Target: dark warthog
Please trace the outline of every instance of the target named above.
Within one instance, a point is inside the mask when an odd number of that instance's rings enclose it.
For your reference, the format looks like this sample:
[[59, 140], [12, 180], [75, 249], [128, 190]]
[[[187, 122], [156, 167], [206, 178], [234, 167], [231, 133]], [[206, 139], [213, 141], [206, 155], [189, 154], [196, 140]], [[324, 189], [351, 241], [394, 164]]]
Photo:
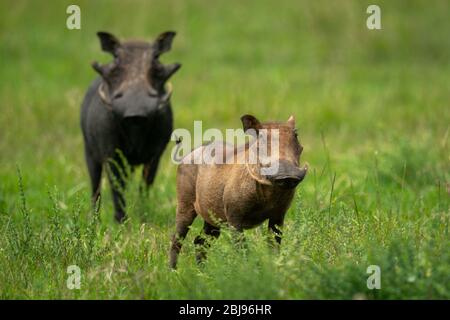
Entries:
[[170, 139], [173, 122], [170, 100], [171, 92], [170, 84], [166, 87], [165, 82], [180, 68], [180, 64], [163, 65], [158, 58], [161, 54], [170, 50], [175, 32], [164, 32], [152, 43], [137, 41], [120, 42], [117, 38], [107, 32], [98, 32], [103, 51], [111, 53], [115, 59], [110, 63], [102, 66], [95, 62], [91, 65], [100, 75], [90, 86], [83, 101], [81, 115], [81, 123], [84, 139], [86, 161], [91, 180], [93, 201], [96, 202], [100, 194], [100, 184], [103, 165], [110, 160], [109, 179], [111, 183], [116, 220], [120, 222], [125, 218], [125, 201], [122, 192], [125, 186], [124, 157], [130, 166], [144, 164], [143, 175], [147, 187], [152, 183], [155, 177], [160, 157]]
[[[200, 215], [204, 220], [204, 232], [206, 236], [218, 237], [220, 233], [220, 223], [226, 223], [239, 233], [246, 229], [253, 228], [268, 219], [270, 231], [274, 233], [276, 242], [281, 244], [281, 225], [295, 193], [295, 188], [305, 177], [308, 167], [299, 168], [299, 159], [303, 148], [299, 143], [297, 136], [294, 117], [290, 117], [287, 122], [278, 122], [260, 123], [254, 116], [246, 115], [241, 118], [245, 133], [251, 133], [255, 138], [248, 143], [236, 148], [220, 142], [214, 142], [195, 149], [182, 160], [177, 172], [177, 196], [176, 231], [173, 237], [170, 252], [170, 267], [175, 268], [181, 244], [196, 216]], [[199, 235], [194, 243], [200, 246], [196, 260], [201, 261], [204, 257], [205, 238]], [[204, 154], [213, 156], [214, 162], [205, 162]], [[267, 145], [266, 154], [259, 151], [263, 149]], [[234, 155], [232, 162], [227, 161], [232, 155]]]

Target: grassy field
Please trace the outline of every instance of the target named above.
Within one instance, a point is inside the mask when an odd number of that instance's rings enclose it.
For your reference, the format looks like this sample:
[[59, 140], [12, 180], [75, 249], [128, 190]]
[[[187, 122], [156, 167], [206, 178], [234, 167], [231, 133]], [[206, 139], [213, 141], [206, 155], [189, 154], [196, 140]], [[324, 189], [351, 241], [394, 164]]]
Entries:
[[[382, 11], [382, 30], [372, 32], [366, 28], [366, 7], [374, 1], [202, 1], [8, 1], [0, 3], [0, 298], [125, 299], [315, 299], [407, 299], [450, 299], [450, 157], [449, 146], [450, 124], [450, 6], [448, 1], [377, 1]], [[92, 60], [108, 61], [111, 57], [101, 52], [95, 31], [107, 30], [123, 38], [152, 39], [164, 30], [177, 30], [172, 52], [164, 55], [165, 62], [182, 62], [183, 68], [173, 77], [175, 127], [192, 129], [194, 120], [203, 120], [203, 128], [240, 128], [240, 116], [248, 112], [263, 120], [284, 120], [295, 113], [304, 150], [301, 160], [309, 162], [311, 171], [299, 188], [287, 216], [282, 248], [278, 255], [267, 247], [265, 226], [246, 232], [248, 248], [237, 252], [227, 231], [213, 244], [204, 267], [195, 265], [193, 238], [201, 231], [201, 220], [196, 221], [184, 244], [177, 272], [169, 272], [167, 255], [175, 218], [175, 166], [170, 159], [171, 142], [163, 157], [155, 184], [146, 198], [137, 193], [140, 171], [136, 173], [127, 192], [130, 218], [124, 226], [114, 223], [109, 186], [104, 180], [102, 208], [97, 215], [90, 210], [90, 193], [79, 124], [79, 109], [85, 90], [95, 74], [89, 65]], [[66, 30], [66, 7], [74, 2], [81, 6], [82, 30]], [[66, 285], [68, 265], [78, 265], [82, 270], [81, 290], [69, 290]], [[381, 267], [381, 290], [369, 290], [366, 285], [368, 265]]]

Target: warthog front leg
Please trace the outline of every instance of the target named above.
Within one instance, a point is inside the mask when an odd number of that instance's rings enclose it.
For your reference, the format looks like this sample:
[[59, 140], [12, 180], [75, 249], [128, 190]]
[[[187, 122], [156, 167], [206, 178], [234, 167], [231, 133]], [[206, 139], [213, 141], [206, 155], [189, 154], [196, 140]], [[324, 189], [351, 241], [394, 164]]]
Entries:
[[93, 207], [96, 208], [98, 199], [99, 199], [100, 195], [100, 185], [102, 173], [102, 163], [95, 160], [94, 159], [89, 151], [85, 145], [85, 158], [89, 173], [92, 191], [92, 196], [91, 198]]
[[142, 174], [145, 185], [147, 189], [152, 185], [156, 176], [157, 171], [159, 164], [160, 157], [162, 152], [160, 152], [155, 156], [154, 156], [152, 160], [145, 164], [144, 165]]
[[124, 195], [126, 185], [127, 173], [124, 165], [122, 159], [116, 158], [109, 163], [109, 175], [108, 175], [112, 191], [112, 194], [115, 211], [115, 218], [117, 222], [121, 223], [126, 219], [125, 207], [126, 205]]
[[227, 218], [227, 222], [230, 227], [232, 234], [233, 239], [238, 249], [242, 249], [246, 247], [245, 237], [244, 235], [243, 218], [244, 214], [241, 213], [237, 210], [233, 210], [228, 207], [226, 207], [225, 214]]
[[273, 245], [273, 239], [274, 238], [278, 247], [280, 246], [282, 238], [282, 231], [281, 229], [283, 225], [284, 221], [284, 216], [282, 217], [270, 218], [269, 221], [268, 226], [269, 232], [273, 235], [273, 238], [272, 237], [269, 238], [269, 242]]

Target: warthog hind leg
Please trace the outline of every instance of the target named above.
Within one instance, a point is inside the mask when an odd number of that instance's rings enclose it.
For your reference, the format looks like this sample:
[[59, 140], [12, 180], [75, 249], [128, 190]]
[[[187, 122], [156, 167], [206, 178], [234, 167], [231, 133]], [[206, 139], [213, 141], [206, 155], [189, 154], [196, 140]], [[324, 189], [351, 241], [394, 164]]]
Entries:
[[210, 224], [205, 221], [203, 229], [204, 235], [199, 235], [195, 238], [194, 243], [196, 246], [196, 260], [199, 264], [203, 262], [206, 258], [206, 252], [207, 250], [210, 246], [210, 242], [208, 238], [206, 237], [218, 238], [220, 235], [220, 228], [214, 226]]
[[[189, 228], [195, 219], [197, 214], [196, 214], [195, 210], [192, 205], [187, 208], [177, 208], [176, 221], [176, 230], [173, 236], [170, 251], [170, 260], [169, 265], [171, 269], [176, 269], [177, 259], [182, 246], [182, 242], [186, 236], [189, 230]], [[184, 211], [183, 209], [188, 209]]]

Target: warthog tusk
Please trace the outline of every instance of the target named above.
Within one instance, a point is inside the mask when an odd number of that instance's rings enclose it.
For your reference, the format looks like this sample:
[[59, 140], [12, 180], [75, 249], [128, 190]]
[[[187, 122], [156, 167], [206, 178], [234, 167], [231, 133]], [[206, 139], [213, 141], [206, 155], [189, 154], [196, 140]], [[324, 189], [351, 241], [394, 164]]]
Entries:
[[109, 99], [108, 99], [104, 90], [104, 83], [102, 82], [99, 87], [98, 90], [99, 95], [102, 100], [108, 107], [110, 110], [110, 105], [111, 103]]
[[248, 162], [246, 162], [246, 167], [247, 171], [251, 177], [251, 178], [255, 180], [259, 183], [265, 185], [272, 185], [272, 181], [271, 183], [268, 179], [262, 177], [254, 172], [253, 171], [250, 167]]
[[306, 161], [302, 169], [306, 171], [304, 172], [307, 172], [309, 168], [309, 163], [307, 162]]
[[159, 108], [163, 108], [167, 103], [170, 99], [172, 92], [173, 88], [171, 82], [168, 82], [166, 86], [166, 92], [162, 98], [161, 97], [161, 102]]

